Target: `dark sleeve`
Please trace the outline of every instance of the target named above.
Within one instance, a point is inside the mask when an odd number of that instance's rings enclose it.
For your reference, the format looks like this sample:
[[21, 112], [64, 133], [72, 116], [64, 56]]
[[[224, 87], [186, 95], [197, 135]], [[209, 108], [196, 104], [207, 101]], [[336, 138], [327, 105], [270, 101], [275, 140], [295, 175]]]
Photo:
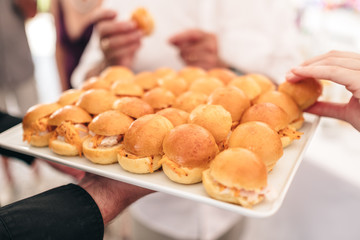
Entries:
[[[0, 133], [22, 122], [22, 119], [17, 117], [12, 116], [8, 114], [1, 112], [0, 113]], [[25, 162], [30, 165], [31, 165], [35, 158], [32, 156], [8, 150], [0, 147], [0, 154], [3, 155], [10, 157], [16, 158]]]
[[62, 186], [3, 207], [0, 210], [0, 239], [5, 240], [10, 239], [14, 240], [21, 239], [59, 239], [63, 240], [80, 239], [103, 239], [104, 229], [103, 220], [99, 209], [92, 197], [82, 188], [73, 184]]

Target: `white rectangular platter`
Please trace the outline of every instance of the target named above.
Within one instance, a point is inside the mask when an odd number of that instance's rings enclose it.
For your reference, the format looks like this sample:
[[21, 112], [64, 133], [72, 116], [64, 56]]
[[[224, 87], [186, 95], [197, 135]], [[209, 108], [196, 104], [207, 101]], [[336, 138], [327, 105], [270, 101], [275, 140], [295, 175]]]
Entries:
[[245, 208], [237, 205], [216, 200], [209, 197], [205, 191], [201, 183], [190, 185], [184, 185], [175, 183], [168, 179], [161, 170], [151, 174], [134, 174], [123, 170], [119, 164], [105, 165], [98, 165], [93, 163], [82, 157], [66, 157], [55, 154], [48, 148], [38, 148], [29, 146], [27, 143], [22, 141], [22, 128], [21, 123], [0, 134], [0, 146], [7, 149], [45, 159], [102, 176], [157, 191], [166, 193], [204, 203], [241, 214], [250, 217], [264, 218], [272, 215], [280, 208], [297, 170], [302, 160], [302, 158], [314, 134], [319, 122], [319, 117], [304, 113], [305, 121], [303, 127], [299, 130], [304, 133], [300, 140], [296, 140], [288, 147], [284, 149], [284, 154], [278, 162], [268, 177], [268, 184], [272, 194], [272, 198], [267, 198], [262, 202], [251, 209]]

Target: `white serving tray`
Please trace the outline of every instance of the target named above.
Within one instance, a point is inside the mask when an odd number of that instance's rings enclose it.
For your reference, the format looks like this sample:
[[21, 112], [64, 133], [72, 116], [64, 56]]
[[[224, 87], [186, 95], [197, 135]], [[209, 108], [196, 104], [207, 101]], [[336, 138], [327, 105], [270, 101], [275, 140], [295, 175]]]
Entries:
[[48, 148], [38, 148], [29, 146], [27, 143], [22, 141], [22, 128], [21, 123], [0, 134], [0, 146], [7, 149], [45, 159], [58, 163], [79, 169], [95, 174], [139, 186], [153, 190], [166, 193], [177, 196], [208, 204], [240, 214], [245, 216], [263, 218], [273, 215], [280, 207], [285, 197], [289, 187], [302, 160], [302, 158], [314, 134], [319, 122], [319, 117], [305, 113], [305, 122], [300, 131], [304, 133], [300, 140], [296, 140], [288, 147], [284, 149], [284, 154], [279, 160], [273, 170], [268, 177], [268, 184], [272, 194], [272, 198], [267, 198], [262, 202], [250, 209], [233, 204], [224, 202], [210, 198], [205, 191], [201, 183], [190, 185], [184, 185], [175, 183], [168, 179], [161, 170], [151, 174], [134, 174], [123, 170], [119, 164], [105, 165], [98, 165], [91, 162], [83, 157], [66, 157], [55, 154]]

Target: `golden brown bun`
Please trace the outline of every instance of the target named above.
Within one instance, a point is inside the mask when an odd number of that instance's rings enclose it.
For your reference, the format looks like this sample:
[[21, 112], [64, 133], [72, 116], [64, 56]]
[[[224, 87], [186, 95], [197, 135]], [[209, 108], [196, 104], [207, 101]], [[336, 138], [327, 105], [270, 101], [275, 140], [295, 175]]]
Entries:
[[88, 127], [90, 131], [94, 132], [96, 134], [106, 136], [111, 136], [123, 134], [126, 132], [133, 121], [133, 119], [119, 111], [115, 110], [109, 110], [98, 115], [91, 121]]
[[210, 175], [218, 182], [226, 187], [242, 189], [249, 190], [259, 190], [267, 186], [267, 171], [266, 167], [259, 157], [255, 153], [250, 150], [243, 148], [232, 148], [223, 151], [217, 155], [210, 165]]
[[232, 121], [231, 114], [227, 111], [220, 105], [204, 105], [206, 104], [197, 106], [190, 114], [189, 117], [189, 123], [197, 124], [197, 125], [201, 126], [206, 129], [214, 136], [216, 143], [220, 143], [224, 141], [228, 135], [231, 129]]
[[306, 109], [315, 103], [322, 93], [322, 85], [320, 81], [316, 79], [310, 78], [308, 78], [295, 83], [288, 82], [286, 81], [279, 85], [278, 90], [287, 94], [292, 97], [297, 104], [300, 108], [301, 110], [305, 110]]
[[205, 104], [207, 99], [208, 98], [206, 94], [197, 92], [186, 91], [178, 97], [173, 105], [174, 108], [177, 108], [185, 111], [190, 113], [191, 111], [199, 105], [201, 104]]
[[155, 73], [149, 72], [142, 72], [140, 73], [139, 73], [135, 76], [134, 81], [137, 85], [141, 86], [145, 91], [155, 88], [158, 84], [157, 83], [158, 77]]
[[140, 29], [144, 31], [145, 35], [149, 35], [153, 32], [155, 23], [154, 22], [153, 18], [150, 14], [145, 8], [141, 7], [139, 8], [138, 8], [132, 13], [131, 20], [135, 22], [138, 26]]
[[176, 98], [174, 94], [170, 91], [159, 87], [157, 87], [145, 93], [142, 99], [146, 102], [151, 106], [152, 106], [155, 111], [170, 107], [174, 104]]
[[289, 121], [292, 122], [296, 120], [300, 117], [302, 112], [295, 102], [290, 96], [285, 93], [277, 91], [273, 90], [275, 91], [269, 91], [261, 95], [256, 99], [255, 99], [254, 103], [260, 103], [269, 102], [274, 104], [280, 107], [287, 113], [289, 117]]
[[243, 115], [241, 119], [241, 123], [243, 123], [253, 121], [258, 121], [266, 123], [272, 128], [276, 131], [278, 131], [288, 126], [289, 122], [289, 117], [288, 115], [283, 109], [276, 105], [272, 103], [264, 102], [266, 103], [261, 103], [255, 104], [246, 110]]
[[268, 125], [262, 122], [253, 121], [241, 124], [235, 128], [230, 137], [228, 144], [229, 148], [234, 148], [239, 147], [246, 148], [256, 153], [265, 164], [268, 170], [271, 171], [274, 166], [283, 154], [283, 148], [282, 143], [278, 134]]
[[261, 94], [266, 93], [264, 92], [275, 90], [276, 88], [275, 84], [267, 77], [261, 74], [257, 74], [253, 73], [254, 74], [247, 74], [246, 76], [252, 79], [253, 80], [260, 86], [261, 90]]
[[134, 156], [121, 149], [118, 153], [117, 157], [120, 165], [124, 170], [134, 173], [143, 174], [152, 173], [161, 168], [161, 155], [157, 155], [153, 157], [140, 157]]
[[216, 144], [215, 140], [209, 131], [200, 126], [193, 124], [184, 124], [174, 128], [170, 132], [165, 138], [163, 143], [163, 147], [164, 153], [168, 159], [174, 162], [182, 167], [193, 168], [204, 168], [208, 167], [211, 160], [215, 157], [218, 152], [218, 148]]
[[249, 98], [245, 95], [243, 91], [235, 87], [229, 86], [225, 87], [222, 87], [215, 90], [209, 97], [207, 102], [208, 104], [219, 105], [223, 106], [231, 115], [232, 119], [233, 122], [237, 122], [241, 120], [240, 119], [243, 113], [246, 109], [250, 107], [251, 104]]
[[111, 83], [110, 84], [110, 85], [117, 81], [132, 81], [134, 77], [134, 76], [133, 72], [129, 69], [125, 67], [119, 66], [109, 66], [100, 73], [99, 77], [107, 82]]
[[91, 121], [92, 117], [83, 109], [77, 106], [73, 105], [68, 105], [61, 108], [56, 111], [49, 117], [48, 124], [52, 126], [59, 126], [62, 122], [66, 121], [70, 121], [73, 123], [87, 123]]
[[207, 76], [207, 75], [206, 71], [201, 68], [197, 67], [188, 66], [179, 71], [178, 74], [180, 77], [184, 78], [188, 85], [189, 86], [195, 81], [200, 78], [203, 77]]
[[118, 110], [127, 115], [131, 117], [136, 119], [144, 115], [148, 114], [152, 114], [154, 113], [154, 109], [146, 102], [141, 99], [134, 97], [123, 97], [121, 98], [116, 100], [113, 105], [113, 109]]
[[99, 77], [92, 77], [90, 78], [84, 82], [81, 88], [82, 90], [97, 89], [101, 89], [110, 90], [111, 84], [109, 81], [105, 81], [105, 80]]
[[30, 128], [33, 123], [37, 120], [41, 118], [47, 117], [51, 115], [54, 112], [62, 107], [62, 106], [57, 103], [47, 103], [43, 104], [38, 104], [31, 107], [28, 110], [24, 116], [23, 120], [22, 121], [22, 125], [23, 129], [25, 129]]
[[135, 155], [139, 157], [145, 157], [154, 156], [162, 154], [162, 145], [164, 137], [166, 136], [173, 127], [172, 123], [166, 118], [160, 115], [153, 114], [149, 114], [141, 117], [134, 121], [125, 134], [123, 143], [125, 151]]
[[140, 97], [143, 95], [144, 91], [142, 87], [134, 82], [124, 82], [118, 81], [114, 83], [113, 83], [111, 87], [111, 92], [115, 95], [119, 97], [126, 96]]
[[189, 114], [189, 113], [179, 109], [173, 108], [167, 108], [162, 110], [161, 110], [156, 113], [157, 114], [161, 115], [167, 118], [173, 125], [175, 127], [179, 125], [184, 124], [188, 122]]
[[244, 92], [247, 97], [251, 100], [252, 100], [261, 94], [262, 90], [258, 83], [251, 78], [246, 75], [245, 75], [234, 78], [228, 85], [231, 86], [233, 86], [238, 88]]
[[303, 113], [301, 113], [300, 117], [294, 121], [290, 123], [290, 127], [291, 126], [297, 130], [298, 130], [303, 126], [304, 120]]
[[95, 115], [108, 110], [111, 110], [113, 104], [116, 99], [116, 98], [111, 92], [104, 89], [92, 89], [84, 92], [80, 97], [76, 104], [78, 106], [82, 108], [89, 113]]
[[83, 142], [82, 149], [85, 157], [91, 161], [92, 162], [98, 164], [104, 164], [102, 165], [116, 163], [117, 161], [117, 153], [121, 146], [121, 144], [117, 144], [117, 145], [110, 147], [103, 147], [99, 146], [96, 148], [92, 148], [91, 138], [88, 138]]
[[155, 72], [156, 76], [158, 76], [160, 78], [172, 78], [177, 76], [177, 75], [176, 71], [170, 68], [166, 67], [160, 67], [162, 68], [158, 68]]
[[55, 153], [64, 156], [76, 156], [80, 154], [77, 147], [74, 145], [55, 139], [54, 140], [50, 140], [49, 144], [49, 148]]
[[188, 88], [187, 82], [182, 78], [177, 76], [173, 76], [175, 77], [163, 77], [158, 79], [158, 85], [162, 88], [166, 89], [170, 91], [176, 96], [178, 96], [185, 92]]
[[44, 147], [48, 146], [50, 137], [51, 137], [51, 132], [48, 132], [48, 133], [41, 135], [31, 135], [29, 143], [31, 146], [38, 147]]
[[65, 91], [60, 95], [60, 96], [57, 102], [59, 104], [63, 106], [70, 105], [71, 105], [75, 104], [81, 95], [84, 91], [83, 90], [75, 89], [69, 89]]
[[190, 86], [189, 91], [196, 92], [205, 93], [203, 94], [209, 95], [216, 89], [220, 87], [224, 86], [223, 82], [218, 79], [214, 77], [201, 77], [193, 82]]
[[226, 85], [233, 79], [238, 76], [235, 73], [230, 70], [226, 68], [212, 68], [214, 69], [210, 69], [207, 73], [209, 76], [214, 77], [220, 80]]
[[[251, 207], [264, 199], [264, 194], [259, 194], [259, 192], [264, 190], [267, 185], [267, 171], [265, 166], [258, 156], [249, 150], [242, 148], [233, 148], [224, 151], [217, 155], [215, 159], [212, 162], [209, 169], [204, 171], [202, 177], [203, 185], [207, 193], [214, 198], [223, 201], [239, 204], [245, 207]], [[253, 195], [253, 197], [248, 197], [249, 195]]]
[[183, 167], [170, 160], [165, 156], [164, 155], [161, 161], [162, 163], [162, 167], [163, 171], [168, 178], [173, 181], [178, 183], [185, 184], [192, 184], [196, 183], [201, 182], [202, 178], [202, 172], [208, 168], [206, 167], [197, 167], [191, 168]]

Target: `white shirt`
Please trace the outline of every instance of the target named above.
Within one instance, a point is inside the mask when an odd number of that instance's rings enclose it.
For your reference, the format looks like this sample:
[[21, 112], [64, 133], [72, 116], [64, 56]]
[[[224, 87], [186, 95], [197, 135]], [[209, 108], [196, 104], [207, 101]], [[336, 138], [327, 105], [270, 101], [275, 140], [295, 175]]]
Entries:
[[[169, 67], [178, 70], [184, 67], [176, 49], [167, 42], [170, 37], [185, 30], [197, 28], [217, 34], [220, 55], [223, 60], [231, 65], [247, 72], [262, 73], [268, 75], [278, 83], [284, 81], [285, 73], [292, 67], [301, 63], [303, 59], [299, 50], [299, 37], [295, 27], [295, 10], [289, 1], [277, 0], [266, 1], [262, 0], [243, 1], [239, 0], [170, 0], [133, 0], [129, 1], [121, 0], [104, 0], [104, 6], [118, 11], [118, 19], [129, 19], [133, 10], [140, 6], [146, 7], [154, 18], [155, 24], [155, 30], [153, 34], [143, 40], [141, 48], [137, 54], [133, 68], [135, 72], [147, 70], [151, 71], [161, 67]], [[95, 31], [85, 51], [81, 60], [72, 77], [73, 86], [80, 87], [88, 70], [103, 59], [103, 55], [99, 47], [99, 36]]]
[[[249, 1], [229, 0], [150, 0], [146, 1], [136, 0], [127, 1], [123, 0], [104, 1], [104, 6], [119, 10], [118, 19], [128, 19], [132, 11], [138, 7], [142, 6], [148, 9], [155, 21], [155, 30], [153, 34], [143, 40], [141, 48], [137, 54], [134, 64], [133, 71], [137, 72], [154, 70], [160, 67], [169, 67], [178, 70], [184, 67], [175, 48], [167, 43], [170, 37], [185, 30], [197, 28], [217, 34], [220, 54], [223, 60], [233, 66], [246, 71], [266, 74], [278, 82], [284, 81], [285, 73], [292, 67], [304, 61], [299, 52], [298, 39], [295, 24], [294, 10], [288, 1], [274, 0], [253, 0]], [[131, 206], [131, 213], [140, 221], [147, 224], [149, 228], [182, 239], [215, 239], [228, 230], [235, 223], [242, 217], [237, 214], [187, 200], [160, 193], [156, 193], [142, 199]], [[75, 71], [72, 80], [73, 86], [80, 86], [88, 70], [104, 58], [99, 47], [99, 38], [95, 31], [78, 67]]]

